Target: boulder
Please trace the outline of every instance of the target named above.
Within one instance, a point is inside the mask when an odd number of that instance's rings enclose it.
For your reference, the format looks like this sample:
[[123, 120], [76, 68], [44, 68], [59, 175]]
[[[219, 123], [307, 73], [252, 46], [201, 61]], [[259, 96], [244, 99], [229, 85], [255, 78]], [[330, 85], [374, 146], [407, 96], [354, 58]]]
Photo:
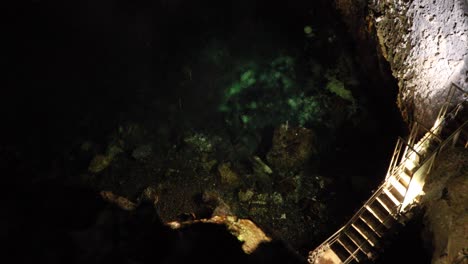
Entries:
[[314, 143], [314, 135], [311, 129], [300, 127], [290, 127], [286, 125], [282, 125], [276, 129], [275, 129], [272, 142], [272, 147], [267, 154], [267, 161], [275, 168], [281, 170], [287, 170], [300, 168], [306, 163], [315, 152]]

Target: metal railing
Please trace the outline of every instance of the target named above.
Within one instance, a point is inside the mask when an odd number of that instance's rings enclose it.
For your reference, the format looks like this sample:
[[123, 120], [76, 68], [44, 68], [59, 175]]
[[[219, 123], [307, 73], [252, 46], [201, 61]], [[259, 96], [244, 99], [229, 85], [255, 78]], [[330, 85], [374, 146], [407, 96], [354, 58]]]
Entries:
[[[439, 146], [424, 159], [417, 168], [414, 173], [415, 173], [425, 165], [428, 165], [428, 170], [423, 173], [429, 173], [435, 160], [435, 156], [438, 155], [441, 150], [455, 138], [458, 133], [468, 126], [468, 121], [466, 121], [448, 137], [444, 141], [440, 142]], [[377, 196], [381, 194], [383, 190], [386, 186], [386, 180], [378, 189], [366, 202], [346, 224], [337, 232], [330, 238], [329, 244], [331, 244], [338, 240], [341, 233], [344, 229], [350, 228], [351, 224], [355, 222], [367, 208], [365, 207], [370, 205], [376, 200]], [[359, 247], [342, 263], [346, 264], [357, 258], [356, 255], [362, 247], [367, 241], [365, 241], [356, 246]], [[383, 222], [387, 221], [395, 216], [390, 213], [382, 220]], [[381, 229], [375, 231], [382, 231], [385, 225], [381, 225], [377, 228]], [[397, 217], [403, 213], [398, 210], [398, 211]], [[431, 162], [429, 165], [427, 162]]]
[[[395, 180], [399, 181], [406, 169], [407, 161], [411, 161], [414, 165], [406, 191], [403, 200], [404, 201], [414, 176], [423, 166], [428, 165], [427, 171], [423, 172], [426, 176], [429, 173], [435, 160], [436, 155], [451, 141], [457, 140], [460, 133], [468, 124], [467, 120], [461, 125], [444, 140], [438, 135], [446, 124], [448, 115], [452, 119], [455, 117], [465, 101], [458, 103], [447, 115], [447, 110], [452, 103], [456, 90], [461, 91], [466, 98], [468, 93], [452, 82], [451, 88], [449, 89], [447, 97], [440, 110], [437, 119], [439, 122], [435, 127], [428, 129], [418, 122], [414, 122], [407, 141], [398, 137], [385, 179], [379, 187], [351, 218], [348, 222], [321, 244], [314, 250], [309, 252], [309, 261], [314, 251], [329, 247], [338, 240], [343, 231], [348, 228], [359, 219], [364, 211], [375, 202], [378, 197], [384, 190], [390, 190], [395, 187], [388, 183], [388, 179], [393, 176]], [[397, 210], [395, 215], [390, 212], [382, 221], [382, 225], [379, 226], [380, 230], [375, 230], [376, 232], [381, 230], [384, 226], [383, 224], [391, 218], [396, 219], [404, 213], [402, 206], [403, 202], [401, 202]], [[358, 245], [356, 243], [357, 248], [343, 263], [348, 263], [357, 258], [356, 255], [362, 247], [367, 241], [364, 241]], [[415, 141], [420, 129], [426, 132], [424, 135], [415, 145]], [[427, 148], [434, 143], [435, 139], [438, 143], [432, 151]], [[418, 160], [415, 160], [414, 155], [418, 156]], [[403, 145], [405, 147], [402, 154]], [[424, 144], [428, 146], [423, 148]]]

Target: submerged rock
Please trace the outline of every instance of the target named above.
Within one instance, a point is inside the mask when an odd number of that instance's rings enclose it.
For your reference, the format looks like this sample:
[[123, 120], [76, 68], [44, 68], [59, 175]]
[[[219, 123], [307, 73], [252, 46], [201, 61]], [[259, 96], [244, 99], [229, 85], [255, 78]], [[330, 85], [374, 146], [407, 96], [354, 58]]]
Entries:
[[267, 154], [267, 161], [275, 168], [282, 170], [287, 170], [302, 167], [309, 159], [315, 151], [314, 146], [314, 137], [313, 132], [309, 129], [301, 127], [289, 127], [286, 125], [282, 125], [276, 129], [275, 129], [272, 142], [272, 147]]
[[247, 202], [251, 200], [255, 193], [254, 192], [252, 189], [251, 189], [244, 190], [240, 190], [238, 193], [238, 198], [240, 202]]
[[184, 138], [184, 142], [189, 146], [199, 152], [211, 152], [213, 151], [216, 144], [219, 140], [218, 138], [212, 139], [209, 138], [205, 135], [200, 133], [196, 133], [188, 137]]
[[109, 146], [107, 151], [105, 155], [99, 154], [94, 157], [91, 161], [88, 167], [88, 171], [94, 173], [98, 173], [102, 171], [108, 167], [111, 163], [115, 156], [123, 152], [123, 150], [119, 147], [115, 145], [110, 145], [112, 146]]
[[84, 141], [80, 146], [80, 150], [84, 152], [88, 152], [93, 151], [91, 150], [95, 147], [94, 146], [93, 142], [89, 141]]
[[88, 167], [88, 171], [94, 173], [98, 173], [102, 171], [107, 168], [110, 164], [112, 160], [113, 159], [105, 155], [96, 155], [92, 160], [89, 165]]
[[284, 201], [282, 195], [280, 193], [274, 192], [275, 193], [271, 194], [270, 198], [272, 203], [278, 205], [282, 205]]
[[273, 172], [271, 168], [261, 160], [261, 158], [257, 156], [255, 156], [252, 158], [253, 168], [256, 173], [265, 174], [272, 174]]
[[139, 161], [144, 161], [151, 156], [153, 152], [152, 147], [150, 144], [144, 144], [146, 145], [141, 145], [134, 149], [132, 153], [132, 157]]
[[129, 211], [135, 210], [137, 206], [137, 204], [131, 201], [127, 198], [122, 196], [117, 195], [110, 191], [101, 191], [100, 194], [103, 199], [108, 202], [114, 204], [120, 208], [124, 210]]
[[271, 177], [271, 175], [273, 172], [271, 168], [261, 160], [258, 156], [254, 156], [251, 160], [252, 164], [252, 168], [254, 173], [255, 181], [258, 183], [260, 187], [269, 190], [272, 188], [273, 181]]
[[232, 212], [231, 207], [224, 201], [219, 193], [211, 191], [204, 191], [202, 194], [202, 202], [206, 205], [212, 209], [211, 216], [227, 216], [234, 215]]
[[214, 158], [213, 160], [205, 161], [202, 160], [200, 164], [204, 171], [205, 170], [207, 172], [211, 171], [214, 166], [215, 166], [217, 162]]
[[218, 171], [221, 178], [221, 182], [227, 186], [228, 187], [234, 188], [239, 186], [241, 182], [240, 179], [239, 175], [233, 170], [232, 171], [231, 164], [229, 163], [223, 163], [218, 166]]
[[144, 142], [150, 138], [150, 134], [146, 128], [142, 124], [129, 122], [131, 123], [120, 125], [115, 136], [114, 140], [118, 142], [120, 141], [125, 148], [126, 151], [133, 148], [138, 147], [138, 145], [144, 144]]

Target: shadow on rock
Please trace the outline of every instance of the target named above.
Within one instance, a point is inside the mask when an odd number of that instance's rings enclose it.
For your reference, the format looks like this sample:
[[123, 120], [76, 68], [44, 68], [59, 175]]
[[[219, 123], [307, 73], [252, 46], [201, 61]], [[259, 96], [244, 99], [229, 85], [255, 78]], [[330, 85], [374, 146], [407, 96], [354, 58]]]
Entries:
[[262, 244], [251, 254], [244, 253], [241, 242], [229, 232], [225, 226], [207, 223], [196, 223], [177, 229], [172, 229], [161, 221], [152, 203], [141, 203], [134, 211], [126, 211], [103, 201], [99, 194], [89, 189], [55, 183], [43, 183], [9, 193], [5, 201], [6, 206], [1, 213], [0, 239], [3, 243], [5, 251], [15, 263], [114, 263], [208, 263], [307, 263], [282, 241], [274, 241]]

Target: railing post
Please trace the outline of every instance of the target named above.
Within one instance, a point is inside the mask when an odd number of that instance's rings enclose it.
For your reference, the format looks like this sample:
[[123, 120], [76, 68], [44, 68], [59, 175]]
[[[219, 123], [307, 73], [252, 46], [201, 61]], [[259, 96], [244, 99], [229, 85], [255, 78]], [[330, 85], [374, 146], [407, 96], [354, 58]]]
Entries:
[[455, 134], [453, 138], [451, 146], [453, 147], [451, 148], [455, 147], [456, 144], [459, 138], [461, 131], [462, 130], [458, 130]]
[[394, 152], [393, 153], [388, 170], [386, 175], [386, 179], [388, 179], [393, 172], [396, 165], [399, 161], [401, 150], [403, 143], [400, 137], [399, 139], [398, 137]]

